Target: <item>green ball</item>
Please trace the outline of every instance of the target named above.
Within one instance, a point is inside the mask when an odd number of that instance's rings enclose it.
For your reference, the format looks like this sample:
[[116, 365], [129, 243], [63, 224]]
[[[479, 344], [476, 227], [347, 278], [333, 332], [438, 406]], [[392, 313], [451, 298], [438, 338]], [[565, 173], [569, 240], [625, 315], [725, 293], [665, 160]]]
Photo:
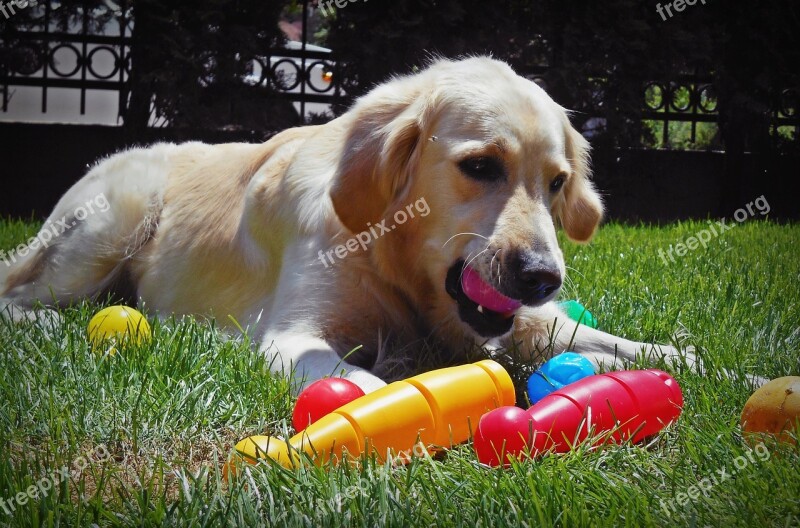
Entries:
[[576, 300], [568, 300], [558, 303], [559, 307], [564, 311], [569, 318], [579, 323], [596, 329], [598, 327], [598, 323], [595, 317], [581, 304]]

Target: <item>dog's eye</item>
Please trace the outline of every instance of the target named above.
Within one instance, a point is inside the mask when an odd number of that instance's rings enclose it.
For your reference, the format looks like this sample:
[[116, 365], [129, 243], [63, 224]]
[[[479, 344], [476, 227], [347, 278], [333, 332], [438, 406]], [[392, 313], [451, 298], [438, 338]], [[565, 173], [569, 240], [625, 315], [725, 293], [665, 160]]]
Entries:
[[463, 173], [473, 179], [485, 181], [495, 181], [505, 177], [505, 170], [501, 161], [493, 157], [481, 156], [479, 157], [469, 158], [464, 160], [459, 163], [459, 167]]
[[562, 187], [566, 179], [566, 175], [562, 173], [557, 176], [550, 184], [550, 192], [555, 193], [559, 191]]

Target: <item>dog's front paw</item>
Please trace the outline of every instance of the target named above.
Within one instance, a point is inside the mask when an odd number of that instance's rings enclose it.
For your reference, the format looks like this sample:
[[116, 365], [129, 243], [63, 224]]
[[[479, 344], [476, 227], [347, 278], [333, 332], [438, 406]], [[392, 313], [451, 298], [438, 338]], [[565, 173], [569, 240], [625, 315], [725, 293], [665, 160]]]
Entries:
[[696, 373], [712, 377], [719, 376], [733, 380], [738, 379], [744, 379], [750, 387], [754, 390], [770, 380], [757, 375], [747, 373], [743, 374], [737, 374], [729, 369], [725, 368], [714, 368], [710, 365], [706, 364], [696, 352], [695, 346], [679, 342], [680, 349], [670, 345], [652, 345], [651, 359], [661, 359], [665, 361], [667, 365], [673, 368], [687, 368]]
[[694, 346], [681, 344], [678, 348], [672, 345], [652, 345], [651, 359], [659, 359], [664, 361], [670, 366], [674, 368], [687, 367], [694, 371], [700, 371], [702, 367], [701, 359], [696, 355]]

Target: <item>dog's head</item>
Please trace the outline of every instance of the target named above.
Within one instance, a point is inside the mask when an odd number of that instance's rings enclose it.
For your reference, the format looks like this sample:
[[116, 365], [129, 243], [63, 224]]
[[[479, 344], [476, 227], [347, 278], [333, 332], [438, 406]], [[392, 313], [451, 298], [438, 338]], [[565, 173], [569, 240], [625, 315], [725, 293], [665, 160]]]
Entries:
[[485, 58], [472, 58], [461, 61], [438, 61], [419, 74], [393, 80], [362, 98], [351, 112], [345, 149], [330, 192], [339, 220], [355, 234], [369, 229], [382, 235], [374, 241], [372, 256], [381, 274], [410, 297], [425, 318], [482, 338], [499, 336], [511, 331], [514, 313], [523, 305], [538, 306], [556, 297], [565, 274], [563, 256], [557, 242], [555, 224], [560, 224], [573, 241], [584, 242], [591, 238], [602, 217], [603, 206], [589, 178], [588, 143], [571, 126], [565, 111], [534, 83], [515, 74], [505, 63]]

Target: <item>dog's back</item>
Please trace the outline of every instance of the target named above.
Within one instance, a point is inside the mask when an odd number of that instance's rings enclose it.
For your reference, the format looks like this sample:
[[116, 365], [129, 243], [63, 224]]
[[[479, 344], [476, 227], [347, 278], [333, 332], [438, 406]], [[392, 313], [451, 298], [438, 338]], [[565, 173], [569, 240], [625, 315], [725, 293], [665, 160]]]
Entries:
[[[199, 313], [211, 315], [220, 310], [237, 316], [253, 308], [250, 297], [263, 297], [274, 284], [282, 249], [274, 244], [281, 221], [259, 218], [255, 222], [245, 217], [248, 197], [263, 195], [266, 201], [280, 191], [281, 180], [297, 146], [317, 128], [307, 127], [286, 130], [263, 144], [237, 144], [210, 145], [195, 142], [178, 145], [166, 143], [121, 152], [99, 162], [63, 196], [32, 242], [24, 249], [9, 256], [9, 264], [0, 273], [0, 296], [5, 304], [30, 310], [38, 301], [45, 305], [65, 305], [80, 299], [113, 297], [132, 305], [144, 297], [153, 307], [176, 313]], [[270, 230], [268, 240], [274, 247], [263, 247], [249, 223]], [[262, 284], [268, 291], [252, 291], [252, 284]], [[278, 212], [280, 200], [269, 210]]]
[[134, 149], [114, 155], [100, 162], [62, 197], [35, 237], [24, 250], [15, 253], [3, 279], [2, 295], [19, 306], [29, 308], [37, 301], [48, 304], [86, 297], [95, 297], [116, 288], [125, 290], [124, 280], [127, 259], [148, 240], [157, 224], [170, 165], [170, 158], [179, 147], [171, 144], [159, 144], [146, 149]]

